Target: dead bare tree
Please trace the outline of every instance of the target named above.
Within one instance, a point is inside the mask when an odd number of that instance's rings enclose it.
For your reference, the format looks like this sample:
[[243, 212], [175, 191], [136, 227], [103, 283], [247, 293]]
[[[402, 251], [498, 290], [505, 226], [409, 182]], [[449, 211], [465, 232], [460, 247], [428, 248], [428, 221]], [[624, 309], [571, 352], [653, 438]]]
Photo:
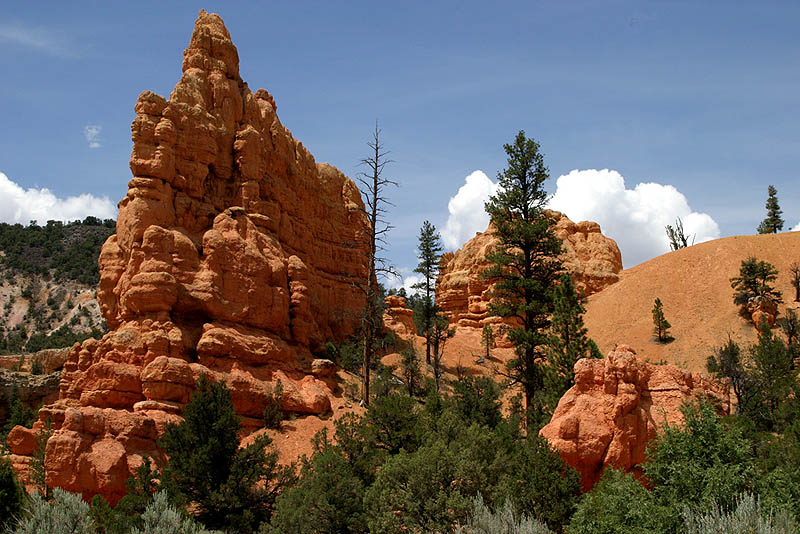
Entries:
[[377, 279], [379, 275], [395, 275], [394, 270], [380, 253], [385, 250], [386, 241], [385, 236], [393, 227], [386, 220], [386, 207], [391, 205], [384, 193], [387, 186], [397, 186], [397, 183], [383, 176], [385, 166], [394, 161], [387, 159], [388, 152], [380, 141], [380, 131], [377, 121], [371, 140], [367, 144], [370, 149], [370, 155], [360, 161], [360, 165], [366, 168], [365, 172], [360, 172], [357, 176], [360, 191], [365, 203], [365, 210], [369, 223], [369, 229], [367, 237], [368, 259], [369, 266], [366, 280], [359, 281], [356, 285], [364, 292], [366, 298], [362, 321], [363, 354], [362, 369], [362, 400], [365, 405], [369, 405], [370, 385], [370, 369], [375, 348], [375, 340], [381, 329], [382, 321], [379, 288]]
[[796, 302], [800, 301], [800, 264], [795, 262], [791, 264], [790, 268], [791, 278], [791, 284], [795, 289], [795, 300]]
[[[677, 217], [675, 227], [668, 225], [665, 227], [668, 238], [670, 242], [670, 248], [674, 251], [688, 246], [688, 239], [684, 232], [683, 224], [680, 218]], [[694, 244], [694, 235], [691, 243]]]

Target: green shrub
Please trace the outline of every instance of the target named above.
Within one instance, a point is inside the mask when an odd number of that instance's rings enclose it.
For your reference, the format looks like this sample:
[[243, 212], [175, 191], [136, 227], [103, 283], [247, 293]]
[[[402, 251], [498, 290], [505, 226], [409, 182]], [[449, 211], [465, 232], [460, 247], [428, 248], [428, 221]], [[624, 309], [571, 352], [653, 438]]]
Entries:
[[280, 401], [283, 391], [282, 381], [278, 380], [273, 391], [269, 393], [266, 400], [266, 404], [263, 417], [266, 428], [273, 429], [279, 429], [281, 423], [284, 419], [284, 414], [282, 410]]
[[499, 385], [490, 377], [473, 377], [465, 375], [453, 384], [452, 404], [455, 409], [466, 421], [473, 422], [495, 428], [502, 420]]
[[30, 371], [32, 375], [39, 375], [43, 374], [43, 370], [41, 362], [38, 359], [34, 358], [31, 365], [31, 371]]
[[671, 509], [674, 522], [670, 531], [677, 532], [679, 528], [678, 516], [685, 505], [699, 509], [708, 509], [715, 503], [725, 506], [731, 506], [738, 495], [748, 489], [756, 473], [750, 444], [743, 438], [741, 428], [723, 421], [709, 402], [685, 404], [681, 408], [684, 418], [683, 425], [665, 426], [659, 438], [648, 447], [649, 461], [643, 464], [644, 473], [654, 487], [653, 492], [658, 503]]
[[53, 498], [50, 503], [37, 493], [32, 495], [24, 509], [24, 513], [11, 532], [18, 534], [96, 534], [97, 530], [90, 516], [89, 506], [78, 495], [56, 488], [53, 493]]
[[190, 503], [196, 510], [199, 519], [209, 528], [228, 528], [248, 532], [255, 531], [260, 523], [269, 519], [275, 499], [282, 489], [293, 481], [293, 467], [278, 466], [277, 452], [270, 447], [271, 441], [267, 435], [260, 435], [250, 446], [240, 449], [238, 436], [239, 420], [233, 409], [230, 390], [222, 383], [210, 383], [204, 375], [198, 382], [197, 389], [184, 412], [184, 420], [178, 425], [169, 425], [159, 445], [170, 458], [162, 473], [162, 484], [178, 502]]
[[656, 534], [664, 531], [665, 519], [668, 519], [669, 511], [657, 505], [650, 491], [645, 488], [631, 475], [609, 468], [592, 490], [584, 495], [571, 519], [567, 530], [568, 534], [625, 534], [632, 532], [643, 534]]
[[529, 436], [515, 447], [512, 457], [507, 468], [510, 474], [504, 486], [506, 499], [510, 499], [516, 510], [528, 514], [545, 523], [552, 529], [561, 529], [569, 520], [575, 510], [580, 493], [580, 478], [576, 471], [562, 460], [560, 456], [542, 436], [536, 434]]
[[129, 529], [130, 534], [211, 534], [215, 531], [208, 531], [184, 512], [178, 510], [169, 504], [167, 495], [163, 490], [154, 495], [153, 499], [141, 516], [142, 527]]
[[472, 508], [469, 519], [465, 525], [457, 527], [456, 534], [554, 534], [547, 526], [524, 514], [520, 516], [516, 514], [510, 502], [506, 501], [495, 513], [485, 504], [482, 497], [479, 495], [473, 499]]
[[8, 459], [4, 457], [0, 457], [0, 529], [10, 526], [11, 521], [18, 517], [25, 501], [25, 493], [23, 487], [19, 482]]
[[307, 533], [312, 534], [343, 533], [368, 533], [363, 504], [364, 486], [347, 458], [339, 448], [326, 445], [309, 460], [305, 461], [301, 471], [298, 484], [286, 490], [277, 500], [275, 513], [272, 519], [272, 532], [283, 534]]
[[731, 509], [727, 510], [714, 503], [709, 511], [703, 512], [694, 510], [688, 507], [684, 508], [683, 517], [686, 534], [715, 534], [719, 533], [734, 534], [793, 534], [797, 532], [797, 526], [791, 516], [785, 511], [774, 512], [763, 510], [757, 497], [745, 493], [737, 498], [735, 504]]

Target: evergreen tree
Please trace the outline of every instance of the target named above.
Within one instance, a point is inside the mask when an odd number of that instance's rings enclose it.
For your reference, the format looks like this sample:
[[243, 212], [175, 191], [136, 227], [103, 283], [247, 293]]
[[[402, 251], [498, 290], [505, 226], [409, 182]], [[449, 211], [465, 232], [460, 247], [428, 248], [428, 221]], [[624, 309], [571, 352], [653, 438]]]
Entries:
[[738, 344], [729, 337], [728, 342], [716, 350], [714, 354], [708, 357], [706, 365], [707, 370], [713, 375], [720, 378], [727, 378], [730, 382], [737, 400], [736, 409], [738, 414], [746, 414], [757, 392], [754, 382], [745, 364], [741, 349]]
[[442, 247], [440, 235], [429, 221], [424, 221], [419, 237], [419, 264], [414, 271], [422, 275], [424, 279], [411, 287], [423, 291], [422, 300], [422, 323], [426, 340], [426, 363], [431, 364], [431, 332], [433, 320], [438, 311], [434, 301], [435, 285], [441, 257]]
[[663, 343], [671, 339], [669, 332], [671, 325], [666, 318], [663, 311], [663, 305], [659, 298], [656, 297], [652, 311], [654, 330], [654, 334], [656, 335], [658, 342]]
[[508, 338], [515, 347], [516, 357], [507, 365], [507, 376], [523, 386], [528, 421], [531, 422], [535, 411], [541, 407], [537, 394], [543, 389], [544, 381], [545, 347], [548, 341], [549, 316], [552, 306], [551, 290], [561, 270], [561, 264], [558, 258], [562, 244], [552, 231], [553, 221], [543, 213], [548, 196], [542, 186], [549, 175], [537, 143], [520, 131], [512, 144], [503, 145], [508, 157], [508, 167], [498, 174], [499, 190], [485, 205], [498, 240], [498, 246], [487, 255], [487, 259], [492, 265], [484, 275], [495, 280], [489, 310], [492, 315], [511, 319], [516, 325], [509, 329]]
[[778, 272], [771, 263], [764, 261], [757, 261], [755, 257], [749, 257], [741, 263], [739, 276], [730, 279], [731, 287], [735, 290], [734, 297], [734, 303], [740, 306], [744, 313], [751, 299], [757, 297], [765, 297], [776, 303], [782, 303], [782, 294], [771, 285], [777, 278]]
[[18, 481], [10, 462], [6, 457], [0, 457], [0, 529], [11, 527], [11, 523], [20, 514], [25, 498], [25, 493], [23, 487]]
[[454, 333], [454, 329], [450, 328], [448, 319], [443, 314], [438, 314], [433, 318], [431, 330], [432, 350], [432, 363], [435, 385], [437, 391], [439, 390], [441, 375], [441, 363], [443, 358], [445, 345], [447, 341]]
[[494, 332], [490, 323], [485, 323], [482, 329], [481, 336], [481, 343], [485, 350], [485, 358], [488, 360], [490, 357], [490, 350], [494, 347], [495, 339]]
[[411, 345], [402, 351], [401, 352], [401, 369], [402, 375], [407, 387], [409, 396], [412, 398], [419, 387], [422, 377], [417, 358], [417, 352], [413, 345]]
[[551, 322], [551, 339], [547, 351], [548, 368], [545, 383], [548, 409], [552, 410], [565, 392], [574, 384], [574, 365], [580, 358], [598, 358], [602, 356], [595, 342], [588, 337], [588, 331], [584, 325], [583, 318], [585, 311], [583, 304], [585, 299], [577, 293], [571, 276], [565, 272], [560, 278], [559, 283], [553, 290], [553, 312]]
[[233, 409], [230, 390], [222, 383], [210, 383], [204, 375], [198, 382], [197, 389], [184, 412], [184, 421], [178, 425], [170, 424], [159, 444], [171, 459], [162, 472], [161, 483], [178, 502], [191, 503], [203, 523], [212, 528], [234, 527], [240, 531], [255, 531], [260, 523], [270, 517], [277, 494], [293, 480], [293, 468], [278, 466], [277, 452], [270, 448], [271, 440], [265, 435], [260, 436], [250, 445], [240, 450], [238, 436], [239, 420]]
[[768, 198], [766, 202], [767, 217], [761, 222], [757, 230], [759, 234], [777, 233], [783, 229], [784, 221], [781, 217], [782, 211], [779, 206], [777, 196], [777, 191], [775, 187], [769, 184], [768, 189]]

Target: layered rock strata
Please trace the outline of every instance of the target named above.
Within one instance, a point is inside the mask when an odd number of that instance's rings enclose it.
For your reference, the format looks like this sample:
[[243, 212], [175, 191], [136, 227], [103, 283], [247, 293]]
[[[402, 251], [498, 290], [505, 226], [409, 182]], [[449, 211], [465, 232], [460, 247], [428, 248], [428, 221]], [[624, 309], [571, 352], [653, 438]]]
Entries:
[[[443, 254], [436, 286], [436, 302], [452, 323], [461, 326], [480, 328], [486, 323], [499, 322], [500, 318], [488, 316], [490, 280], [482, 277], [481, 273], [491, 267], [485, 256], [498, 244], [491, 227], [485, 232], [479, 233], [456, 252]], [[577, 289], [587, 297], [616, 282], [622, 269], [621, 254], [615, 241], [603, 235], [597, 223], [586, 221], [575, 223], [560, 212], [545, 210], [547, 215], [555, 222], [554, 233], [563, 242], [561, 259], [565, 268], [572, 276]]]
[[416, 335], [417, 333], [413, 317], [413, 310], [407, 308], [406, 298], [395, 295], [390, 295], [384, 298], [384, 304], [386, 308], [383, 315], [383, 324], [385, 329], [394, 333], [400, 337], [405, 339]]
[[604, 468], [609, 466], [641, 475], [639, 465], [646, 461], [646, 447], [665, 424], [676, 425], [684, 420], [680, 408], [684, 402], [705, 398], [710, 399], [716, 406], [720, 414], [729, 414], [731, 406], [729, 386], [718, 381], [706, 378], [697, 373], [690, 373], [671, 365], [653, 365], [640, 360], [629, 346], [620, 345], [604, 359], [582, 359], [575, 364], [575, 384], [560, 400], [551, 420], [540, 432], [561, 455], [563, 459], [581, 474], [583, 487], [586, 492], [598, 481]]
[[[65, 364], [58, 402], [41, 409], [33, 434], [49, 419], [56, 431], [46, 444], [47, 484], [90, 495], [103, 493], [112, 503], [124, 494], [124, 482], [147, 454], [161, 464], [165, 459], [156, 442], [168, 423], [178, 421], [200, 375], [226, 381], [232, 392], [234, 407], [248, 430], [262, 426], [263, 410], [277, 380], [283, 384], [282, 408], [290, 412], [320, 414], [329, 411], [333, 384], [328, 367], [312, 362], [327, 340], [341, 340], [354, 332], [364, 298], [351, 281], [366, 278], [365, 235], [368, 225], [356, 185], [331, 165], [319, 164], [279, 121], [273, 97], [262, 88], [253, 94], [239, 75], [238, 54], [220, 17], [201, 11], [183, 60], [183, 74], [168, 100], [147, 90], [138, 97], [132, 129], [133, 148], [130, 163], [132, 177], [126, 197], [120, 201], [116, 232], [101, 248], [98, 300], [110, 331], [102, 340], [91, 340], [73, 348]], [[18, 433], [12, 446], [18, 464], [24, 463], [31, 439]]]

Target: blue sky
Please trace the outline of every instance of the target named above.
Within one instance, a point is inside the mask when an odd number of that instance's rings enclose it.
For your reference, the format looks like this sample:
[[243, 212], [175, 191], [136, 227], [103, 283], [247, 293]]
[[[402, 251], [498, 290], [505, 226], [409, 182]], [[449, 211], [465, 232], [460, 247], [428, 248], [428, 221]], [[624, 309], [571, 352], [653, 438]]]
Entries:
[[[548, 191], [556, 192], [556, 178], [573, 170], [611, 169], [624, 178], [625, 190], [603, 196], [605, 204], [573, 209], [601, 218], [601, 226], [615, 228], [627, 266], [659, 253], [660, 249], [636, 249], [623, 234], [636, 223], [617, 212], [643, 210], [638, 216], [653, 219], [653, 234], [673, 212], [648, 213], [664, 190], [633, 192], [644, 181], [673, 186], [694, 212], [707, 214], [718, 226], [718, 236], [752, 233], [763, 216], [767, 184], [776, 185], [788, 228], [800, 224], [798, 173], [800, 157], [800, 4], [793, 2], [645, 2], [641, 1], [397, 2], [142, 2], [2, 3], [0, 22], [0, 172], [23, 189], [46, 188], [57, 198], [89, 194], [116, 202], [124, 196], [129, 178], [130, 128], [136, 96], [146, 88], [167, 96], [178, 79], [183, 52], [199, 8], [221, 14], [239, 50], [242, 76], [252, 89], [264, 87], [274, 95], [281, 120], [319, 161], [328, 161], [353, 177], [376, 118], [395, 163], [387, 171], [401, 186], [389, 192], [393, 202], [389, 257], [398, 268], [414, 268], [416, 236], [424, 219], [443, 229], [448, 221], [448, 202], [476, 169], [493, 179], [506, 162], [502, 147], [521, 128], [540, 143], [552, 176]], [[566, 186], [558, 207], [568, 212], [584, 200], [568, 196]], [[0, 200], [0, 219], [17, 215]], [[611, 175], [586, 172], [581, 179], [596, 181]]]

